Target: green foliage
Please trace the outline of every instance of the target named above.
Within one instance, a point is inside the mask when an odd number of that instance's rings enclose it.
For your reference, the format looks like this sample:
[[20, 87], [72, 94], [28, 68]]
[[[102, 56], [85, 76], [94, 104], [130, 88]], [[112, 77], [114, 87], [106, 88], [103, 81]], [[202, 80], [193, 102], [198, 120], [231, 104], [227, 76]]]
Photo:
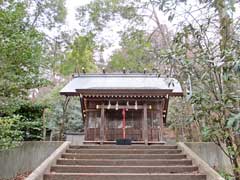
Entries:
[[28, 101], [22, 101], [17, 105], [15, 107], [15, 111], [8, 115], [9, 116], [0, 117], [0, 149], [8, 148], [12, 147], [16, 145], [21, 141], [37, 140], [41, 140], [42, 138], [42, 130], [43, 126], [42, 121], [42, 116], [43, 110], [48, 107], [47, 106], [43, 104], [32, 103]]
[[20, 116], [14, 116], [12, 117], [0, 117], [0, 149], [7, 149], [16, 146], [19, 142], [23, 140], [22, 135], [21, 129], [20, 131], [18, 124], [19, 125]]
[[[240, 165], [239, 159], [240, 155], [239, 128], [239, 102], [240, 76], [235, 65], [239, 64], [239, 43], [235, 38], [239, 33], [238, 29], [239, 25], [239, 21], [235, 21], [234, 17], [238, 15], [234, 11], [235, 1], [229, 1], [219, 0], [217, 1], [199, 1], [195, 2], [194, 10], [188, 7], [193, 7], [191, 1], [183, 1], [186, 8], [182, 10], [184, 15], [179, 25], [180, 28], [174, 39], [171, 51], [171, 56], [165, 58], [173, 59], [176, 71], [176, 75], [181, 81], [185, 81], [186, 77], [190, 79], [193, 92], [189, 102], [194, 108], [192, 115], [201, 130], [204, 141], [213, 141], [223, 149], [224, 144], [227, 148], [225, 152], [231, 160], [234, 171], [234, 176], [238, 180], [240, 176], [238, 169]], [[167, 0], [160, 3], [160, 8], [169, 14], [173, 14], [177, 13], [178, 5], [182, 3], [181, 1], [171, 1]], [[184, 85], [189, 87], [189, 84]], [[180, 15], [178, 18], [181, 19]]]
[[139, 1], [132, 0], [128, 1], [122, 0], [95, 0], [84, 6], [78, 8], [78, 18], [80, 21], [80, 25], [85, 28], [83, 30], [86, 32], [97, 32], [101, 31], [105, 28], [107, 23], [112, 21], [119, 20], [123, 19], [131, 21], [131, 27], [135, 26], [138, 24], [143, 23], [143, 21], [142, 17], [138, 15], [138, 8], [143, 7], [143, 3], [142, 5]]
[[230, 128], [235, 129], [233, 130], [237, 132], [236, 133], [240, 134], [240, 113], [236, 114], [230, 114], [232, 115], [228, 118], [227, 122], [227, 126], [225, 127]]
[[65, 0], [40, 0], [42, 1], [36, 0], [25, 0], [27, 6], [28, 12], [27, 21], [28, 19], [28, 24], [35, 27], [40, 27], [47, 28], [51, 29], [64, 23], [67, 13], [65, 5]]
[[[60, 86], [55, 86], [50, 93], [44, 95], [44, 97], [40, 97], [37, 101], [41, 104], [47, 104], [48, 106], [46, 113], [46, 118], [47, 128], [52, 130], [56, 132], [59, 131], [60, 127], [61, 119], [62, 121], [63, 111], [64, 97], [59, 94], [59, 92], [63, 87], [63, 85], [58, 85]], [[66, 114], [65, 131], [74, 132], [80, 132], [83, 128], [83, 124], [81, 110], [80, 101], [79, 97], [72, 97], [68, 105], [68, 106]]]
[[40, 87], [49, 83], [48, 81], [42, 78], [43, 76], [45, 63], [42, 59], [47, 59], [44, 51], [45, 47], [44, 41], [46, 37], [44, 33], [41, 33], [39, 29], [44, 28], [51, 28], [63, 23], [66, 15], [65, 0], [46, 0], [40, 1], [36, 0], [30, 1], [6, 0], [8, 1], [0, 1], [0, 83], [0, 144], [1, 148], [7, 148], [22, 140], [42, 140], [42, 119], [41, 119], [43, 111], [46, 107], [46, 105], [33, 103], [28, 100], [29, 90], [31, 89]]
[[61, 69], [61, 73], [65, 75], [69, 75], [74, 73], [75, 72], [80, 73], [81, 69], [84, 67], [87, 72], [91, 72], [96, 70], [96, 65], [94, 64], [93, 57], [94, 49], [93, 34], [89, 33], [88, 35], [84, 36], [80, 36], [76, 37], [72, 45], [71, 44], [71, 49], [69, 53], [67, 53], [67, 57], [66, 61], [63, 62]]
[[128, 69], [132, 72], [143, 72], [144, 68], [151, 69], [154, 67], [154, 60], [153, 56], [151, 52], [152, 48], [151, 42], [148, 41], [148, 38], [144, 31], [137, 31], [133, 32], [130, 32], [130, 34], [127, 33], [123, 35], [121, 44], [122, 48], [122, 49], [117, 51], [111, 56], [111, 60], [108, 64], [108, 68], [112, 71], [121, 71], [124, 67]]
[[231, 174], [227, 173], [224, 171], [219, 171], [219, 174], [226, 180], [232, 180], [233, 178], [233, 176]]
[[44, 104], [35, 103], [27, 102], [27, 101], [21, 105], [21, 107], [14, 113], [20, 116], [19, 124], [18, 125], [23, 134], [22, 133], [23, 140], [27, 141], [32, 140], [41, 140], [42, 138], [42, 130], [43, 126], [42, 121], [43, 110], [48, 107]]
[[42, 35], [33, 27], [26, 26], [25, 18], [26, 16], [26, 7], [24, 3], [15, 3], [13, 2], [6, 7], [0, 9], [0, 47], [1, 45], [0, 54], [0, 63], [1, 61], [0, 70], [0, 99], [4, 97], [17, 97], [26, 96], [29, 89], [40, 86], [44, 83], [43, 79], [39, 78], [39, 69], [42, 50], [41, 43], [42, 39]]
[[[64, 131], [67, 132], [67, 131], [72, 132], [81, 132], [79, 131], [83, 130], [83, 124], [81, 111], [80, 102], [79, 98], [72, 98], [69, 103], [68, 106], [68, 108], [66, 114], [65, 124]], [[63, 114], [63, 106], [64, 100], [62, 97], [58, 97], [48, 110], [46, 114], [47, 123], [47, 127], [50, 129], [55, 131], [55, 132], [60, 130], [60, 125]]]

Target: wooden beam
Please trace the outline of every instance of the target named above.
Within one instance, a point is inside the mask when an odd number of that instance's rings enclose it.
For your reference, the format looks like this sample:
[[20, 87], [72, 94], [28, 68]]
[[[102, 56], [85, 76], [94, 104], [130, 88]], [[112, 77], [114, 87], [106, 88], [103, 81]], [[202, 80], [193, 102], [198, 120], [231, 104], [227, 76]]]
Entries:
[[100, 131], [100, 141], [102, 145], [105, 139], [104, 137], [105, 135], [104, 136], [105, 131], [104, 133], [105, 125], [105, 115], [104, 104], [102, 104], [101, 107], [101, 116]]
[[157, 96], [150, 98], [141, 98], [143, 97], [135, 98], [116, 98], [112, 97], [110, 98], [108, 97], [104, 98], [88, 97], [84, 96], [84, 98], [88, 99], [86, 100], [95, 101], [101, 101], [99, 102], [106, 101], [112, 101], [110, 102], [114, 101], [112, 102], [121, 101], [143, 101], [156, 102], [164, 98], [164, 96], [155, 97]]
[[147, 115], [147, 105], [148, 104], [144, 103], [143, 108], [143, 114], [142, 125], [142, 129], [143, 139], [146, 145], [148, 145], [148, 130]]
[[87, 109], [83, 111], [86, 113], [87, 112], [99, 112], [101, 110], [97, 109]]
[[123, 95], [128, 96], [159, 96], [173, 93], [173, 89], [76, 89], [76, 92], [85, 95], [89, 95], [104, 96], [125, 96]]
[[[135, 109], [135, 105], [131, 105], [127, 106], [128, 105], [118, 105], [118, 109]], [[116, 105], [114, 104], [110, 106], [112, 107], [109, 108], [108, 105], [106, 105], [102, 104], [104, 105], [99, 105], [99, 109], [103, 108], [103, 109], [116, 109]], [[138, 105], [137, 108], [138, 109], [136, 110], [143, 109], [143, 105]]]

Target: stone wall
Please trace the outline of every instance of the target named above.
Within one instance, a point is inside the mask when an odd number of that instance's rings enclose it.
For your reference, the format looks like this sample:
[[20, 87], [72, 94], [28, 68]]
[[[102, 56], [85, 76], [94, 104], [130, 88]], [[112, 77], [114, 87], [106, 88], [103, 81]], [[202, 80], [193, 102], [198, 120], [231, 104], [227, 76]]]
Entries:
[[8, 150], [0, 151], [0, 179], [9, 179], [14, 177], [18, 174], [20, 174], [33, 171], [36, 168], [51, 154], [64, 142], [57, 142], [51, 141], [53, 142], [30, 141], [32, 142], [25, 142], [21, 145], [15, 148]]
[[186, 145], [193, 151], [203, 160], [207, 163], [214, 169], [218, 171], [224, 171], [230, 173], [232, 173], [232, 170], [230, 161], [226, 155], [224, 153], [216, 144], [209, 142], [198, 142], [200, 143], [192, 142], [187, 142]]
[[65, 134], [66, 140], [66, 141], [70, 141], [72, 145], [82, 145], [84, 141], [84, 134]]

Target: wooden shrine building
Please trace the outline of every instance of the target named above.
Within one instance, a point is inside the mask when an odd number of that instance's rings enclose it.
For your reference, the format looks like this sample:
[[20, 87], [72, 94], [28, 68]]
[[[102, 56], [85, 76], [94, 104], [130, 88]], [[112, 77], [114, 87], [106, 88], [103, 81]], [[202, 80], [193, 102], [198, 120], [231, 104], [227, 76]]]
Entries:
[[85, 123], [85, 141], [95, 143], [107, 143], [114, 142], [118, 139], [130, 139], [134, 142], [147, 144], [152, 143], [160, 143], [164, 141], [163, 133], [164, 125], [166, 122], [168, 109], [169, 99], [172, 96], [182, 96], [183, 94], [181, 86], [177, 80], [173, 78], [160, 77], [156, 74], [125, 74], [110, 74], [105, 73], [101, 74], [82, 74], [75, 77], [59, 92], [67, 97], [72, 96], [79, 96], [81, 104], [84, 123]]

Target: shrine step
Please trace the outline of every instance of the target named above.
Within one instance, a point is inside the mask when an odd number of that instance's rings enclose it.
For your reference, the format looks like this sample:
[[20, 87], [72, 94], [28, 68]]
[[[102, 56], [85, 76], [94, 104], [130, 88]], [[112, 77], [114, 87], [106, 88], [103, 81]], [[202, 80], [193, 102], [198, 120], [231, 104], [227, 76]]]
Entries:
[[85, 166], [65, 165], [56, 165], [51, 168], [51, 172], [73, 173], [160, 173], [158, 172], [165, 173], [182, 173], [193, 172], [197, 172], [198, 168], [199, 167], [193, 166], [89, 166]]
[[106, 166], [171, 166], [175, 165], [176, 166], [188, 166], [192, 165], [192, 161], [187, 159], [176, 159], [178, 160], [170, 159], [163, 159], [159, 160], [155, 159], [154, 160], [138, 159], [63, 159], [61, 158], [57, 160], [57, 164], [62, 165], [87, 165]]
[[182, 159], [186, 158], [186, 155], [184, 154], [83, 154], [67, 153], [63, 153], [62, 156], [62, 158], [71, 159]]
[[175, 145], [148, 145], [150, 146], [142, 145], [71, 145], [70, 148], [71, 150], [71, 148], [76, 149], [177, 149], [177, 146]]
[[70, 146], [61, 156], [56, 162], [56, 165], [52, 166], [49, 173], [44, 175], [44, 180], [177, 180], [206, 180], [206, 176], [199, 173], [198, 171], [198, 167], [193, 165], [191, 160], [176, 147], [178, 146], [166, 145], [153, 145], [149, 146], [141, 145], [122, 146], [114, 145], [83, 145], [81, 146]]
[[44, 180], [206, 180], [206, 176], [205, 175], [197, 174], [184, 174], [186, 173], [172, 174], [168, 173], [164, 174], [152, 174], [148, 173], [136, 174], [122, 174], [114, 173], [110, 174], [98, 173], [49, 173], [44, 175]]
[[144, 149], [77, 149], [71, 148], [66, 151], [68, 153], [72, 153], [89, 154], [174, 154], [181, 153], [182, 151], [178, 149]]

